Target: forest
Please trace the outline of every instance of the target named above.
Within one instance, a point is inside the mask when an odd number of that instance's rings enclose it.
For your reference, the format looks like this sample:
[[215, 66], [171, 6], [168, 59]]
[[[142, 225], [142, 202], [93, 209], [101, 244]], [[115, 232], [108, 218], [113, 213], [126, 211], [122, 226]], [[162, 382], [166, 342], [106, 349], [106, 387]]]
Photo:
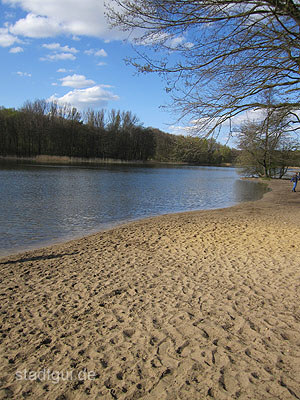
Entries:
[[33, 157], [40, 155], [63, 156], [86, 158], [114, 159], [119, 160], [136, 161], [182, 162], [200, 165], [217, 165], [234, 162], [237, 154], [235, 150], [220, 144], [213, 138], [208, 139], [190, 136], [179, 136], [166, 133], [151, 127], [143, 127], [136, 116], [129, 111], [112, 110], [108, 113], [104, 109], [99, 111], [89, 110], [82, 113], [75, 108], [67, 105], [61, 106], [54, 102], [48, 102], [44, 100], [37, 100], [33, 102], [28, 101], [19, 109], [0, 107], [0, 156]]

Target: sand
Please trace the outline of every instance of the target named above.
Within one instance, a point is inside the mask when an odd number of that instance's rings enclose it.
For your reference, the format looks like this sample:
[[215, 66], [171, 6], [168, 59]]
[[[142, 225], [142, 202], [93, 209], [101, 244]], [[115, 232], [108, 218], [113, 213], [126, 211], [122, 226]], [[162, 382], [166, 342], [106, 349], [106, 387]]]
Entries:
[[300, 393], [300, 192], [292, 193], [290, 181], [271, 181], [269, 191], [262, 200], [245, 203], [227, 209], [176, 214], [147, 219], [125, 225], [78, 240], [0, 259], [1, 331], [0, 398], [23, 399], [171, 399], [265, 399], [300, 399]]

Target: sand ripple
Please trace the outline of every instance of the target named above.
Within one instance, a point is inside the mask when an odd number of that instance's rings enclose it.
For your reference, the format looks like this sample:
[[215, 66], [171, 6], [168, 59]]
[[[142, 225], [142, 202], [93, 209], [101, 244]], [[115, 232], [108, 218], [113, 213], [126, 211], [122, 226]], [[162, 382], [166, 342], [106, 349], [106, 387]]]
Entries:
[[0, 260], [1, 330], [1, 382], [0, 398], [23, 399], [160, 399], [252, 399], [300, 399], [300, 311], [299, 307], [300, 269], [300, 193], [290, 193], [290, 182], [271, 182], [273, 191], [265, 195], [263, 200], [248, 203], [228, 209], [163, 216], [129, 224], [76, 241], [14, 256]]

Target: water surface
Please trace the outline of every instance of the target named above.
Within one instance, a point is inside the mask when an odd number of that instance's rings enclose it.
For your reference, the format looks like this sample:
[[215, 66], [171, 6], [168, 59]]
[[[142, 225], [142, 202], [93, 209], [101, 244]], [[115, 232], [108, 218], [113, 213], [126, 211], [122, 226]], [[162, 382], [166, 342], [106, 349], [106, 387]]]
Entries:
[[240, 179], [236, 169], [230, 168], [181, 166], [173, 167], [103, 166], [97, 167], [6, 164], [0, 165], [0, 256], [56, 242], [86, 235], [125, 221], [163, 214], [194, 210], [229, 207], [243, 201], [255, 200], [262, 197], [266, 186]]

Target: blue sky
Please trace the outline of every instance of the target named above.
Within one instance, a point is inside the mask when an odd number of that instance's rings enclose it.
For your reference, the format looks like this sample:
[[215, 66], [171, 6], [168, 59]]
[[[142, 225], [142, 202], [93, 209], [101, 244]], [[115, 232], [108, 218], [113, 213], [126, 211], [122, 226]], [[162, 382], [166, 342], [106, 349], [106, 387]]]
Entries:
[[[37, 99], [55, 100], [59, 103], [70, 104], [81, 110], [91, 108], [95, 110], [103, 108], [109, 110], [114, 108], [123, 111], [130, 111], [137, 116], [145, 127], [151, 126], [170, 133], [185, 134], [190, 132], [189, 121], [186, 126], [181, 122], [177, 122], [178, 117], [168, 109], [160, 107], [170, 104], [171, 100], [165, 90], [165, 84], [157, 74], [138, 74], [134, 67], [125, 64], [124, 59], [137, 56], [128, 38], [128, 34], [109, 27], [104, 14], [105, 12], [104, 0], [0, 0], [0, 34], [1, 79], [0, 106], [19, 108], [28, 100], [33, 101]], [[260, 110], [235, 117], [235, 123], [239, 124], [248, 118], [261, 119]], [[170, 47], [175, 47], [179, 43], [188, 47], [193, 46], [185, 36], [178, 36], [169, 41]], [[229, 127], [225, 125], [217, 139], [224, 144], [228, 138]], [[145, 45], [146, 51], [151, 51], [151, 46]]]
[[125, 34], [109, 28], [104, 16], [104, 5], [102, 0], [0, 0], [0, 32], [1, 78], [0, 106], [20, 108], [26, 100], [51, 99], [70, 104], [80, 109], [94, 108], [119, 109], [123, 111], [132, 111], [145, 126], [152, 126], [171, 133], [179, 132], [172, 125], [176, 119], [174, 115], [160, 107], [167, 104], [170, 100], [164, 89], [164, 84], [159, 76], [151, 74], [141, 75], [132, 67], [125, 65], [124, 58], [136, 55], [130, 42], [125, 42]]

